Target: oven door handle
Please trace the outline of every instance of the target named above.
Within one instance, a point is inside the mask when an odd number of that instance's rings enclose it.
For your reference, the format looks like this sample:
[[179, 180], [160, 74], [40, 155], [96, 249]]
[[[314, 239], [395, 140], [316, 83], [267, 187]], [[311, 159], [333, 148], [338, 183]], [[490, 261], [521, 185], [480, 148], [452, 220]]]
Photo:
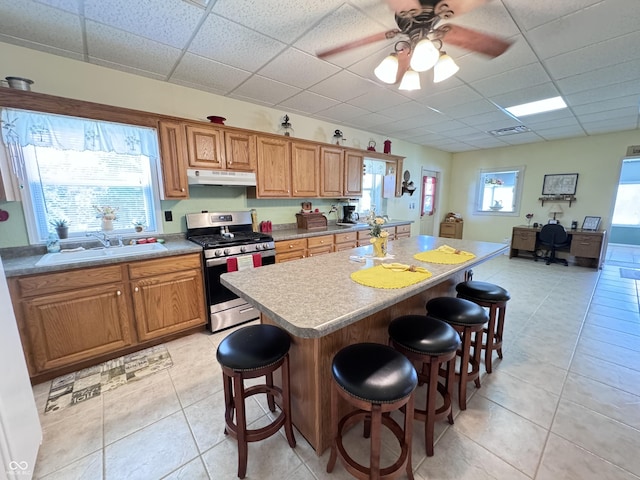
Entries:
[[[219, 257], [207, 259], [205, 263], [206, 267], [211, 267], [223, 265], [226, 265], [228, 259], [240, 256], [244, 256], [245, 254], [241, 255], [224, 257]], [[275, 250], [270, 250], [269, 251], [265, 251], [249, 253], [245, 255], [252, 255], [255, 253], [261, 253], [262, 258], [269, 257], [275, 257]]]

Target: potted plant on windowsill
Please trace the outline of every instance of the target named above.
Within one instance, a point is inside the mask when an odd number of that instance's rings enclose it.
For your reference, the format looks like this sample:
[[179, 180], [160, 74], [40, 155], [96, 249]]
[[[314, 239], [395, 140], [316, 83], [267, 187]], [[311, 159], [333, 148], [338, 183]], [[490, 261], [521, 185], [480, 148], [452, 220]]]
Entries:
[[57, 235], [58, 235], [59, 239], [64, 239], [68, 238], [69, 222], [65, 219], [55, 219], [50, 221], [50, 224], [55, 227]]
[[145, 226], [144, 222], [143, 222], [135, 220], [131, 222], [134, 226], [136, 232], [141, 232], [144, 230]]

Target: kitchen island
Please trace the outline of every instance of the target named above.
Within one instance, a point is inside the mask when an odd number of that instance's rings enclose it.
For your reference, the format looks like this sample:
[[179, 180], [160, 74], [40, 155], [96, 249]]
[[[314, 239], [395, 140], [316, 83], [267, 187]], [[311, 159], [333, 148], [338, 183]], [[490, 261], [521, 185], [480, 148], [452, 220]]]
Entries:
[[[455, 294], [455, 285], [464, 280], [472, 267], [503, 253], [509, 246], [502, 244], [420, 236], [389, 242], [389, 258], [384, 262], [396, 262], [424, 267], [432, 273], [431, 277], [420, 283], [399, 289], [380, 289], [360, 285], [349, 278], [352, 272], [378, 265], [382, 261], [371, 259], [372, 245], [346, 251], [248, 270], [221, 275], [222, 283], [260, 311], [262, 322], [279, 325], [292, 335], [292, 343], [290, 352], [292, 409], [293, 423], [319, 455], [330, 445], [330, 404], [331, 362], [335, 353], [346, 345], [361, 342], [387, 343], [387, 325], [396, 317], [407, 314], [424, 314], [426, 301], [434, 297]], [[476, 257], [462, 264], [450, 265], [419, 262], [413, 258], [413, 254], [437, 248], [442, 245], [448, 245], [457, 249], [474, 253]], [[349, 260], [352, 255], [365, 256], [364, 263]]]

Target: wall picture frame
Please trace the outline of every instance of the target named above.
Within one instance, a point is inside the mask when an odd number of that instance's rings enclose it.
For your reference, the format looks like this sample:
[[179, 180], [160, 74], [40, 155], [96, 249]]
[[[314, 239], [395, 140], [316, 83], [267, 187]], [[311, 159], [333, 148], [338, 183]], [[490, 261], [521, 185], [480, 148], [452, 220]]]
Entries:
[[570, 174], [550, 174], [544, 175], [542, 195], [551, 195], [555, 196], [560, 195], [575, 195], [577, 186], [578, 177], [578, 173], [572, 173]]
[[582, 227], [582, 231], [583, 230], [597, 231], [600, 223], [601, 217], [591, 216], [585, 216]]

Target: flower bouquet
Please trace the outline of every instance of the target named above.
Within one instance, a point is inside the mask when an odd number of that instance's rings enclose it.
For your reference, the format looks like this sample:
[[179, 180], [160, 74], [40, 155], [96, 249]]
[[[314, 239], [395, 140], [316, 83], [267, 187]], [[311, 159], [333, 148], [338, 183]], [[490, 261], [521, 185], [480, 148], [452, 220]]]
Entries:
[[370, 241], [373, 245], [375, 257], [385, 257], [387, 253], [387, 245], [389, 233], [388, 231], [381, 229], [385, 222], [384, 218], [380, 217], [374, 217], [369, 222], [370, 229], [369, 234], [371, 237]]

